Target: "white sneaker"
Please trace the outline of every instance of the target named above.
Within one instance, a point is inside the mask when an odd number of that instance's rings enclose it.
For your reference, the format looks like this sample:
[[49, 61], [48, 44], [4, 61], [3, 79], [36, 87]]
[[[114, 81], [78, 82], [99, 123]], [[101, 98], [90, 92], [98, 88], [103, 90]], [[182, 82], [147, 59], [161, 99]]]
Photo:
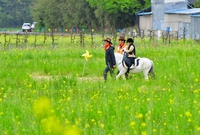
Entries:
[[130, 68], [134, 68], [134, 67], [133, 63]]

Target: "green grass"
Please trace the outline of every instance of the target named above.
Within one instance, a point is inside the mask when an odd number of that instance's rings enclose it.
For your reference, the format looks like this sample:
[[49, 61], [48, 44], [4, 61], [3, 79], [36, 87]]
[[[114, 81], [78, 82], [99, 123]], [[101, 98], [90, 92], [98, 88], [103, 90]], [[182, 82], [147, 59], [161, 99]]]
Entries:
[[[200, 98], [199, 94], [200, 78], [199, 64], [200, 54], [199, 56], [200, 46], [193, 41], [189, 40], [183, 41], [172, 41], [171, 44], [163, 45], [161, 41], [156, 41], [153, 43], [146, 39], [141, 42], [139, 38], [134, 40], [137, 48], [137, 56], [146, 57], [154, 61], [155, 69], [156, 79], [151, 78], [146, 82], [142, 73], [133, 75], [133, 78], [126, 80], [119, 79], [118, 82], [109, 76], [106, 84], [103, 80], [103, 71], [105, 67], [104, 56], [104, 51], [101, 45], [101, 37], [95, 39], [95, 46], [91, 46], [89, 37], [86, 38], [87, 47], [81, 47], [77, 39], [76, 44], [70, 44], [70, 39], [69, 37], [64, 40], [58, 38], [58, 44], [54, 50], [49, 42], [44, 45], [38, 45], [35, 47], [32, 45], [33, 37], [29, 37], [29, 48], [22, 48], [23, 44], [17, 47], [13, 43], [8, 46], [1, 48], [0, 53], [1, 76], [0, 87], [0, 134], [4, 135], [6, 134], [10, 135], [15, 134], [24, 135], [31, 134], [35, 135], [48, 134], [75, 134], [92, 135], [96, 134], [125, 135], [131, 134], [138, 135], [182, 135], [191, 134], [196, 135], [200, 134]], [[93, 57], [88, 60], [83, 74], [85, 59], [81, 55], [85, 53], [87, 49]], [[43, 41], [38, 39], [38, 43]]]

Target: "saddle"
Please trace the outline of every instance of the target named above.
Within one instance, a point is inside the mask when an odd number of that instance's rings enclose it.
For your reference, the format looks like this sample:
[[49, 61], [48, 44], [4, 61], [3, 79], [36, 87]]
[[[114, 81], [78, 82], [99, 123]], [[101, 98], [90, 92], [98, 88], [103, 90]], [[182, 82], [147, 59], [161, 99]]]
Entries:
[[123, 59], [125, 60], [122, 61], [122, 65], [127, 68], [130, 67], [128, 68], [133, 69], [139, 65], [140, 58], [136, 58], [134, 61], [135, 64], [134, 65], [128, 57], [127, 57]]

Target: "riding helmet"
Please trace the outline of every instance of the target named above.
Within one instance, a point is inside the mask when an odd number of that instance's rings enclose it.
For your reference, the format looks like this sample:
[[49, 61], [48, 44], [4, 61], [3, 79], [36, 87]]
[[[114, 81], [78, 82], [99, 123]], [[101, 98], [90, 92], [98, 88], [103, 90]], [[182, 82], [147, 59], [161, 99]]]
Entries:
[[127, 41], [128, 42], [129, 42], [133, 43], [133, 39], [132, 38], [128, 38]]

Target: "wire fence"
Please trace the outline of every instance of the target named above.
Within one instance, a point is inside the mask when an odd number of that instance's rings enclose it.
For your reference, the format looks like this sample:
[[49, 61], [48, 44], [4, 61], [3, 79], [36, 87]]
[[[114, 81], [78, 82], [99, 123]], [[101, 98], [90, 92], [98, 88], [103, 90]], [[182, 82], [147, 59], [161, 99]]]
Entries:
[[94, 32], [86, 33], [82, 31], [80, 32], [73, 32], [69, 33], [59, 32], [14, 32], [1, 32], [0, 35], [0, 48], [3, 49], [18, 48], [37, 47], [42, 46], [46, 46], [54, 48], [60, 46], [66, 45], [67, 46], [80, 46], [84, 47], [87, 46], [96, 47], [101, 46], [103, 45], [103, 41], [106, 37], [110, 37], [112, 39], [112, 43], [115, 44], [117, 44], [117, 37], [121, 34], [118, 32], [116, 32], [112, 34], [106, 33], [96, 33]]
[[[69, 32], [57, 32], [53, 31], [43, 32], [0, 32], [0, 49], [22, 48], [39, 47], [43, 47], [45, 46], [55, 48], [55, 47], [64, 46], [79, 46], [84, 47], [88, 46], [93, 47], [102, 47], [103, 45], [103, 40], [107, 37], [111, 38], [114, 46], [118, 45], [118, 36], [123, 35], [128, 38], [128, 37], [135, 38], [139, 38], [141, 39], [141, 43], [143, 43], [148, 39], [152, 42], [154, 43], [158, 40], [162, 40], [163, 44], [170, 44], [172, 39], [173, 40], [185, 39], [186, 35], [185, 37], [186, 32], [183, 32], [183, 35], [182, 35], [176, 31], [158, 31], [150, 30], [146, 31], [142, 30], [139, 33], [133, 29], [129, 30], [125, 29], [121, 31], [120, 32], [116, 30], [111, 33], [109, 32], [95, 32], [92, 30], [89, 32], [82, 31], [76, 32], [73, 31]], [[200, 41], [198, 40], [194, 40], [198, 42]]]

